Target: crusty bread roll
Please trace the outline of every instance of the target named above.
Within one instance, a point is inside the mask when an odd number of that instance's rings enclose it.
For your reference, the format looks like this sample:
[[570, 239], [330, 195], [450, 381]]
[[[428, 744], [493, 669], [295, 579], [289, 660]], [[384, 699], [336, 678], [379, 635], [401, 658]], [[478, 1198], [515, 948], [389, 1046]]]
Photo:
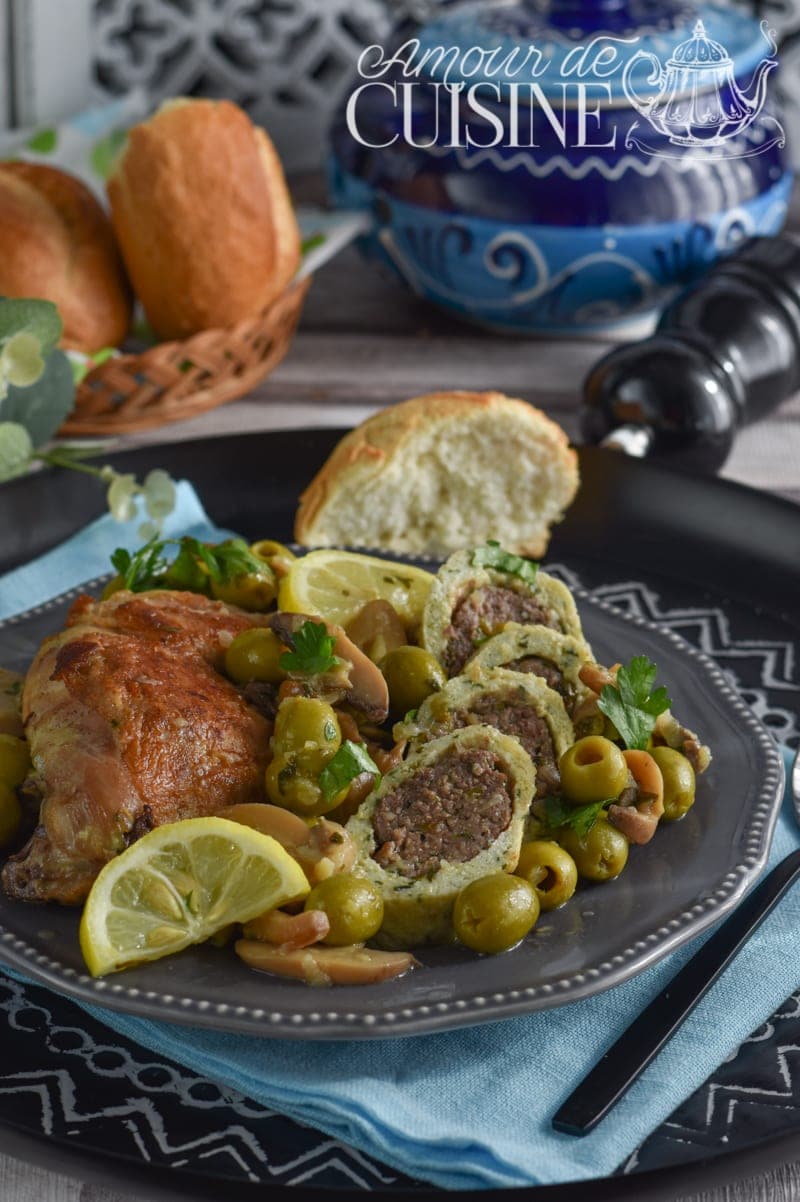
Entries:
[[80, 180], [58, 169], [45, 165], [22, 162], [1, 162], [0, 167], [0, 296], [48, 299], [57, 305], [64, 326], [62, 345], [89, 352], [118, 344], [126, 335], [131, 319], [131, 298], [110, 222], [97, 200]]
[[256, 315], [283, 291], [297, 269], [300, 256], [300, 235], [279, 158], [270, 140], [237, 105], [227, 101], [181, 99], [165, 103], [151, 119], [131, 129], [127, 144], [107, 182], [112, 218], [128, 271], [155, 334], [162, 340], [179, 339], [204, 329], [226, 327]]
[[551, 528], [574, 498], [578, 485], [577, 458], [562, 429], [538, 410], [524, 402], [495, 393], [450, 392], [422, 396], [382, 410], [345, 436], [303, 494], [295, 523], [295, 537], [301, 544], [323, 546], [343, 544], [441, 556], [497, 538], [505, 549], [535, 557], [545, 554]]

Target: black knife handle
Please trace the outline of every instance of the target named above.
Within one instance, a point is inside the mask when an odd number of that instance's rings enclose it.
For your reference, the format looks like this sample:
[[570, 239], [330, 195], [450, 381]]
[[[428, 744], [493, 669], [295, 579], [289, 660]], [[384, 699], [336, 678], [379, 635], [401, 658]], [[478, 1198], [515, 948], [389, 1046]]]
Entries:
[[643, 1072], [746, 942], [800, 875], [800, 848], [781, 860], [637, 1018], [604, 1055], [558, 1110], [551, 1122], [558, 1132], [574, 1135], [586, 1135], [605, 1117]]

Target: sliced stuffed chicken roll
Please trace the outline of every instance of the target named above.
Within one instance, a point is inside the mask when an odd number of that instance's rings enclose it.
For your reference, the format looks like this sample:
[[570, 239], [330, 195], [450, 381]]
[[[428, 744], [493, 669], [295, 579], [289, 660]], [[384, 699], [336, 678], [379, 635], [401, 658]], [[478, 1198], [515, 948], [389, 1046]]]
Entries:
[[503, 552], [497, 547], [491, 546], [457, 552], [441, 568], [431, 589], [423, 616], [422, 643], [442, 664], [450, 677], [458, 675], [468, 660], [486, 639], [498, 633], [510, 622], [545, 627], [582, 640], [581, 626], [574, 600], [565, 585], [538, 569], [532, 562]]
[[590, 647], [582, 640], [542, 626], [528, 626], [509, 622], [500, 633], [488, 639], [472, 656], [463, 671], [469, 677], [479, 677], [488, 670], [501, 668], [541, 678], [552, 689], [560, 695], [570, 716], [581, 702], [590, 696], [590, 691], [582, 682], [579, 675], [582, 666], [591, 659]]
[[573, 728], [561, 696], [545, 684], [541, 678], [497, 667], [473, 676], [466, 674], [448, 681], [444, 688], [427, 699], [414, 716], [395, 726], [395, 737], [411, 739], [411, 755], [429, 739], [439, 737], [452, 730], [477, 724], [487, 725], [515, 738], [530, 757], [536, 770], [536, 797], [547, 796], [559, 790], [558, 758], [575, 742]]
[[530, 760], [516, 741], [487, 726], [471, 726], [427, 743], [417, 754], [387, 774], [346, 826], [359, 851], [353, 871], [370, 879], [380, 888], [384, 901], [384, 918], [378, 941], [385, 946], [406, 948], [422, 944], [448, 942], [453, 938], [452, 911], [458, 893], [469, 882], [499, 871], [512, 871], [518, 861], [524, 827], [534, 791], [535, 774]]

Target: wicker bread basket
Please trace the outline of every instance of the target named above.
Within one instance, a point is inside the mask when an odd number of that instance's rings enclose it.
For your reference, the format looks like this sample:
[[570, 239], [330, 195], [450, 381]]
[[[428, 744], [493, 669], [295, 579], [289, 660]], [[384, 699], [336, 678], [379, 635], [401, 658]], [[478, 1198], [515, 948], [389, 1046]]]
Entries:
[[247, 394], [286, 356], [312, 279], [307, 277], [293, 283], [259, 315], [229, 328], [204, 330], [184, 340], [161, 343], [135, 354], [125, 354], [107, 360], [89, 373], [78, 387], [74, 409], [59, 434], [74, 436], [126, 434], [193, 417]]

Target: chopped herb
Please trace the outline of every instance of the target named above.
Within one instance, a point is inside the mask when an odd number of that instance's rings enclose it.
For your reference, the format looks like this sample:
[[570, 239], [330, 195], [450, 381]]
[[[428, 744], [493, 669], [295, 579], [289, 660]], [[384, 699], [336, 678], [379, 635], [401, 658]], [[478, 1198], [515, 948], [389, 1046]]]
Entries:
[[472, 565], [478, 567], [488, 567], [518, 577], [528, 583], [533, 584], [536, 580], [539, 564], [533, 561], [512, 553], [504, 551], [497, 540], [489, 540], [485, 546], [474, 550], [472, 556]]
[[284, 792], [289, 783], [297, 774], [297, 769], [294, 762], [290, 762], [278, 772], [278, 784], [280, 792]]
[[161, 586], [180, 590], [207, 594], [209, 590], [211, 575], [206, 566], [204, 558], [198, 557], [192, 545], [198, 540], [188, 539], [181, 540], [177, 556], [168, 567], [161, 581]]
[[326, 240], [323, 233], [317, 232], [304, 239], [301, 244], [301, 255], [305, 256], [312, 250], [324, 244]]
[[292, 650], [283, 654], [279, 661], [279, 666], [286, 671], [309, 675], [317, 675], [330, 671], [338, 662], [337, 657], [332, 654], [335, 641], [334, 636], [329, 635], [324, 623], [306, 620], [292, 636]]
[[[164, 540], [152, 539], [137, 551], [132, 553], [118, 547], [111, 556], [111, 561], [129, 591], [138, 592], [161, 588], [171, 588], [208, 594], [211, 581], [224, 584], [249, 574], [262, 576], [270, 572], [268, 565], [253, 555], [244, 540], [238, 538], [230, 539], [218, 544], [206, 544], [193, 537], [186, 536], [178, 540], [170, 539]], [[167, 546], [177, 546], [179, 551], [171, 563], [163, 556]]]
[[253, 554], [245, 540], [238, 538], [233, 538], [216, 545], [204, 548], [219, 575], [218, 579], [225, 583], [246, 575], [263, 575], [271, 573], [269, 567], [264, 561]]
[[666, 688], [662, 686], [651, 692], [657, 672], [657, 666], [645, 656], [638, 656], [631, 659], [629, 664], [619, 668], [615, 685], [603, 686], [597, 706], [611, 721], [628, 749], [645, 749], [658, 716], [670, 707], [671, 703]]
[[543, 805], [545, 823], [548, 829], [553, 830], [566, 826], [574, 830], [580, 837], [584, 837], [591, 829], [605, 806], [611, 803], [612, 799], [603, 800], [579, 806], [571, 805], [558, 795], [553, 795], [545, 799]]
[[319, 785], [325, 801], [330, 801], [346, 788], [356, 777], [366, 772], [373, 774], [376, 778], [376, 786], [380, 779], [380, 771], [364, 746], [347, 740], [342, 745], [323, 770], [319, 779]]
[[117, 548], [111, 556], [112, 564], [123, 581], [125, 588], [136, 593], [159, 587], [167, 566], [163, 553], [168, 541], [153, 538], [136, 552], [131, 553], [123, 548]]

